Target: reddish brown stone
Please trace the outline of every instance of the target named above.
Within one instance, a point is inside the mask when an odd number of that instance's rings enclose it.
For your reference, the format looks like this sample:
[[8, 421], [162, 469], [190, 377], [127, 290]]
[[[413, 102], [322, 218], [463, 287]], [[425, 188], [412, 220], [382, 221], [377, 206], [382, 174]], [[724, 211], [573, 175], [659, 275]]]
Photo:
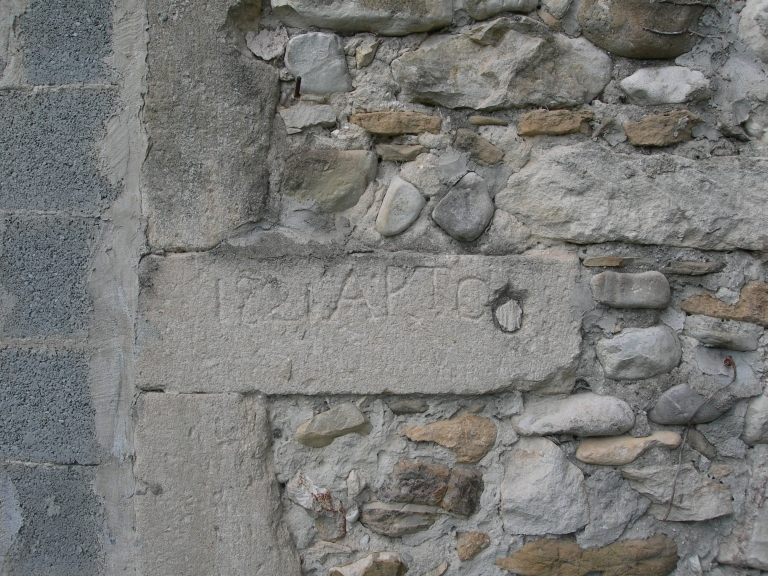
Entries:
[[487, 534], [480, 532], [457, 532], [457, 539], [456, 548], [459, 559], [463, 562], [469, 561], [476, 557], [479, 553], [490, 545], [490, 539]]
[[722, 319], [733, 320], [754, 323], [768, 328], [768, 283], [754, 281], [749, 283], [742, 288], [739, 301], [734, 305], [729, 305], [717, 299], [710, 294], [706, 293], [691, 297], [681, 303], [682, 310], [690, 314], [699, 314]]
[[412, 425], [401, 429], [399, 433], [414, 441], [428, 441], [435, 442], [452, 450], [456, 455], [457, 462], [478, 462], [493, 446], [496, 439], [497, 429], [494, 423], [489, 419], [469, 414], [465, 414], [458, 417], [445, 421], [438, 422], [424, 426]]

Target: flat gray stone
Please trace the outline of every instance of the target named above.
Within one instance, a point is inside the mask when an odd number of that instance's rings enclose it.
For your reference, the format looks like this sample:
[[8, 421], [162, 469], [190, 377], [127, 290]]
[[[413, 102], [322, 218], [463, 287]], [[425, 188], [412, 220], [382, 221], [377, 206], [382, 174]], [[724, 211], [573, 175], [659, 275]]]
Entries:
[[527, 405], [523, 414], [512, 418], [512, 425], [518, 433], [525, 436], [541, 436], [559, 434], [571, 434], [579, 436], [607, 436], [626, 432], [634, 426], [635, 418], [631, 408], [625, 401], [609, 396], [602, 396], [590, 393], [573, 395], [561, 400], [547, 400]]
[[315, 32], [293, 36], [287, 43], [285, 55], [285, 67], [296, 77], [301, 77], [301, 92], [312, 94], [326, 94], [340, 92], [348, 92], [352, 90], [352, 79], [348, 71], [342, 40], [334, 34]]
[[392, 179], [377, 216], [375, 227], [378, 232], [384, 236], [393, 236], [404, 232], [418, 217], [426, 201], [419, 191], [411, 184], [396, 176]]
[[[668, 517], [668, 521], [701, 521], [733, 514], [732, 495], [728, 485], [720, 483], [697, 471], [691, 463], [686, 463], [681, 466], [677, 478], [674, 501]], [[667, 464], [655, 465], [651, 464], [640, 467], [623, 467], [621, 473], [634, 489], [651, 500], [652, 504], [649, 509], [650, 514], [660, 520], [666, 516], [669, 502], [672, 497], [673, 482], [678, 469], [677, 465]]]
[[663, 274], [653, 271], [638, 273], [621, 273], [606, 271], [592, 277], [590, 284], [593, 296], [599, 303], [615, 308], [663, 309], [668, 306], [671, 294], [669, 283]]
[[421, 154], [428, 152], [427, 148], [420, 145], [405, 145], [383, 144], [377, 144], [376, 151], [383, 161], [408, 162], [416, 159]]
[[[510, 20], [488, 44], [481, 44], [466, 35], [433, 35], [415, 49], [392, 62], [392, 73], [403, 89], [403, 95], [412, 101], [445, 106], [451, 108], [469, 108], [488, 111], [506, 108], [536, 106], [553, 108], [578, 105], [589, 102], [600, 93], [610, 80], [612, 65], [610, 57], [583, 38], [572, 39], [553, 32], [543, 24], [527, 18], [518, 21]], [[493, 69], [493, 75], [484, 71]], [[548, 61], [546, 66], [539, 63]]]
[[336, 126], [336, 115], [332, 107], [327, 105], [302, 105], [278, 110], [285, 124], [289, 134], [296, 133], [312, 127], [319, 126], [325, 128], [330, 128]]
[[466, 242], [473, 241], [480, 237], [488, 226], [492, 218], [495, 209], [485, 181], [475, 173], [467, 173], [438, 204], [433, 211], [432, 218], [439, 226], [455, 239]]
[[296, 441], [308, 446], [317, 448], [330, 445], [336, 438], [352, 433], [366, 435], [371, 431], [371, 426], [365, 415], [353, 404], [345, 403], [318, 414], [311, 419], [299, 426], [294, 435]]
[[281, 525], [280, 494], [274, 474], [270, 449], [271, 433], [265, 408], [256, 397], [236, 394], [176, 395], [146, 392], [140, 396], [136, 407], [134, 472], [136, 480], [136, 490], [132, 500], [136, 516], [136, 561], [141, 572], [147, 574], [256, 574], [269, 565], [271, 573], [300, 576], [301, 571], [299, 559], [287, 530]]
[[476, 20], [485, 20], [503, 12], [520, 12], [527, 13], [536, 9], [538, 4], [537, 0], [464, 0], [464, 8], [470, 16]]
[[650, 106], [666, 104], [675, 104], [706, 99], [710, 94], [709, 81], [701, 72], [680, 66], [669, 66], [658, 68], [642, 68], [621, 81], [620, 85], [633, 104], [644, 106]]
[[680, 343], [674, 332], [665, 326], [657, 326], [649, 328], [628, 328], [612, 338], [600, 340], [596, 346], [596, 353], [607, 377], [616, 380], [639, 380], [670, 372], [679, 364], [682, 354]]
[[684, 334], [693, 337], [706, 346], [729, 349], [739, 351], [752, 351], [757, 349], [759, 342], [759, 338], [763, 335], [764, 329], [754, 324], [729, 320], [724, 320], [702, 315], [691, 315], [686, 317], [685, 322]]
[[[416, 254], [359, 254], [324, 259], [289, 257], [273, 260], [225, 250], [214, 254], [177, 254], [142, 258], [139, 334], [140, 388], [183, 392], [260, 391], [269, 394], [359, 394], [484, 393], [505, 389], [560, 391], [572, 388], [574, 364], [580, 353], [580, 316], [572, 314], [580, 262], [574, 252], [542, 251], [521, 256], [439, 256]], [[527, 315], [521, 329], [513, 333], [502, 333], [493, 320], [493, 301], [506, 290], [525, 295], [522, 303]], [[445, 334], [462, 334], [460, 339], [445, 338]]]
[[617, 540], [629, 524], [643, 515], [650, 505], [650, 501], [633, 490], [626, 481], [622, 479], [620, 472], [612, 468], [600, 468], [585, 480], [585, 486], [589, 503], [590, 519], [584, 529], [576, 534], [576, 540], [580, 547], [584, 549], [605, 546]]
[[285, 28], [281, 26], [275, 30], [263, 29], [257, 35], [250, 31], [246, 34], [246, 44], [248, 48], [255, 56], [268, 61], [279, 57], [284, 54], [286, 44], [289, 38]]
[[273, 13], [288, 26], [307, 29], [313, 26], [348, 32], [370, 32], [383, 35], [399, 36], [419, 32], [423, 32], [450, 25], [453, 17], [453, 0], [423, 0], [417, 3], [410, 0], [385, 0], [377, 2], [361, 2], [357, 0], [327, 0], [320, 2], [313, 0], [271, 0]]
[[506, 471], [500, 486], [501, 498], [501, 511], [506, 533], [533, 535], [572, 533], [586, 525], [589, 520], [589, 512], [583, 474], [578, 468], [569, 462], [561, 450], [552, 442], [544, 438], [519, 438], [505, 457]]
[[[511, 176], [506, 188], [495, 196], [496, 205], [526, 224], [534, 235], [583, 244], [614, 242], [691, 247], [709, 250], [764, 250], [765, 223], [768, 219], [768, 206], [759, 192], [768, 178], [768, 163], [765, 159], [734, 156], [695, 160], [665, 153], [650, 155], [613, 153], [592, 142], [554, 147], [536, 156], [519, 172]], [[621, 182], [620, 194], [615, 182]]]
[[[648, 414], [649, 419], [659, 424], [668, 425], [686, 425], [696, 410], [704, 403], [706, 397], [698, 393], [686, 384], [679, 384], [666, 391], [659, 399], [654, 407]], [[703, 423], [712, 421], [721, 416], [723, 411], [710, 402], [699, 410], [693, 423]]]
[[336, 212], [345, 210], [354, 206], [365, 191], [367, 186], [375, 177], [378, 170], [378, 160], [375, 152], [356, 150], [349, 151], [313, 149], [292, 155], [286, 160], [282, 188], [282, 192], [300, 201], [314, 201], [323, 212]]
[[760, 443], [768, 443], [768, 396], [764, 393], [750, 401], [745, 417], [744, 428], [741, 436], [745, 443], [749, 445], [754, 445]]

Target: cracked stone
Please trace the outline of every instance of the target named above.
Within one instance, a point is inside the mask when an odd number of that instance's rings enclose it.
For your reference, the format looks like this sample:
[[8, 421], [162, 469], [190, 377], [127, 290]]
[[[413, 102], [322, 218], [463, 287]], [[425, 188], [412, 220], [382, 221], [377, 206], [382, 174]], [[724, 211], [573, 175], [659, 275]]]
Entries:
[[366, 435], [370, 432], [371, 426], [364, 414], [355, 405], [347, 403], [337, 406], [319, 414], [299, 426], [294, 435], [296, 441], [308, 446], [317, 448], [330, 445], [336, 438], [352, 433]]
[[421, 442], [435, 442], [450, 449], [456, 454], [456, 461], [472, 463], [480, 461], [495, 444], [497, 432], [496, 425], [489, 419], [470, 414], [464, 414], [455, 418], [430, 424], [425, 426], [413, 425], [407, 426], [399, 431], [399, 435], [407, 437], [411, 440]]

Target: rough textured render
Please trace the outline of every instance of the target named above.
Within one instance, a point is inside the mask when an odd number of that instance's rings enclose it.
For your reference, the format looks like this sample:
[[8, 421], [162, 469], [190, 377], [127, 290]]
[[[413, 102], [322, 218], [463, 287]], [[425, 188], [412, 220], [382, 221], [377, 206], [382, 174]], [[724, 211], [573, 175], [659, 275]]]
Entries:
[[[570, 389], [580, 338], [571, 305], [578, 275], [577, 260], [566, 252], [551, 251], [519, 257], [491, 258], [476, 256], [358, 256], [328, 260], [285, 258], [277, 269], [271, 260], [260, 261], [236, 256], [195, 255], [145, 259], [142, 266], [143, 283], [141, 340], [142, 388], [181, 392], [260, 391], [266, 393], [484, 393], [507, 388], [562, 391]], [[510, 293], [517, 296], [524, 313], [523, 327], [513, 333], [502, 332], [491, 317], [497, 301]]]
[[138, 419], [135, 446], [137, 458], [133, 468], [136, 479], [135, 507], [139, 550], [139, 568], [142, 573], [155, 575], [188, 574], [211, 574], [300, 575], [299, 562], [287, 532], [280, 527], [279, 494], [272, 469], [269, 449], [271, 436], [266, 411], [258, 399], [234, 394], [198, 395], [173, 395], [152, 393], [142, 395], [137, 406]]

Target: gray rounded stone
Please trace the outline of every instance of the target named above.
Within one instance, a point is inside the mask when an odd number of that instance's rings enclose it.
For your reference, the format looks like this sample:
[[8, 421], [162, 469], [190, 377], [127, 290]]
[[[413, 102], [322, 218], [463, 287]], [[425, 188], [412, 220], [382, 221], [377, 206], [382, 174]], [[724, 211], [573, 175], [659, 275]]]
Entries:
[[295, 36], [288, 41], [285, 56], [285, 64], [288, 70], [296, 77], [301, 77], [301, 93], [324, 94], [340, 92], [348, 92], [352, 90], [352, 80], [348, 70], [342, 42], [335, 34], [313, 32]]
[[603, 304], [615, 308], [646, 309], [663, 309], [668, 306], [671, 294], [669, 283], [664, 275], [654, 271], [639, 273], [620, 273], [607, 271], [596, 275], [591, 280], [590, 284], [594, 299]]
[[391, 182], [381, 205], [376, 221], [375, 228], [382, 236], [393, 236], [404, 232], [418, 217], [426, 202], [424, 198], [413, 185], [396, 176]]
[[[707, 399], [686, 384], [680, 384], [666, 391], [659, 399], [654, 407], [648, 414], [649, 419], [656, 423], [666, 425], [686, 425], [693, 414]], [[709, 422], [718, 418], [723, 412], [711, 403], [708, 403], [699, 410], [693, 422], [695, 424]]]
[[639, 380], [670, 372], [679, 364], [682, 354], [680, 343], [675, 333], [664, 325], [648, 328], [628, 328], [612, 339], [605, 339], [598, 342], [596, 348], [597, 356], [608, 378], [616, 380]]
[[481, 236], [491, 221], [495, 209], [485, 181], [475, 173], [467, 173], [438, 204], [432, 214], [433, 220], [450, 235], [454, 238], [461, 241], [473, 241]]

